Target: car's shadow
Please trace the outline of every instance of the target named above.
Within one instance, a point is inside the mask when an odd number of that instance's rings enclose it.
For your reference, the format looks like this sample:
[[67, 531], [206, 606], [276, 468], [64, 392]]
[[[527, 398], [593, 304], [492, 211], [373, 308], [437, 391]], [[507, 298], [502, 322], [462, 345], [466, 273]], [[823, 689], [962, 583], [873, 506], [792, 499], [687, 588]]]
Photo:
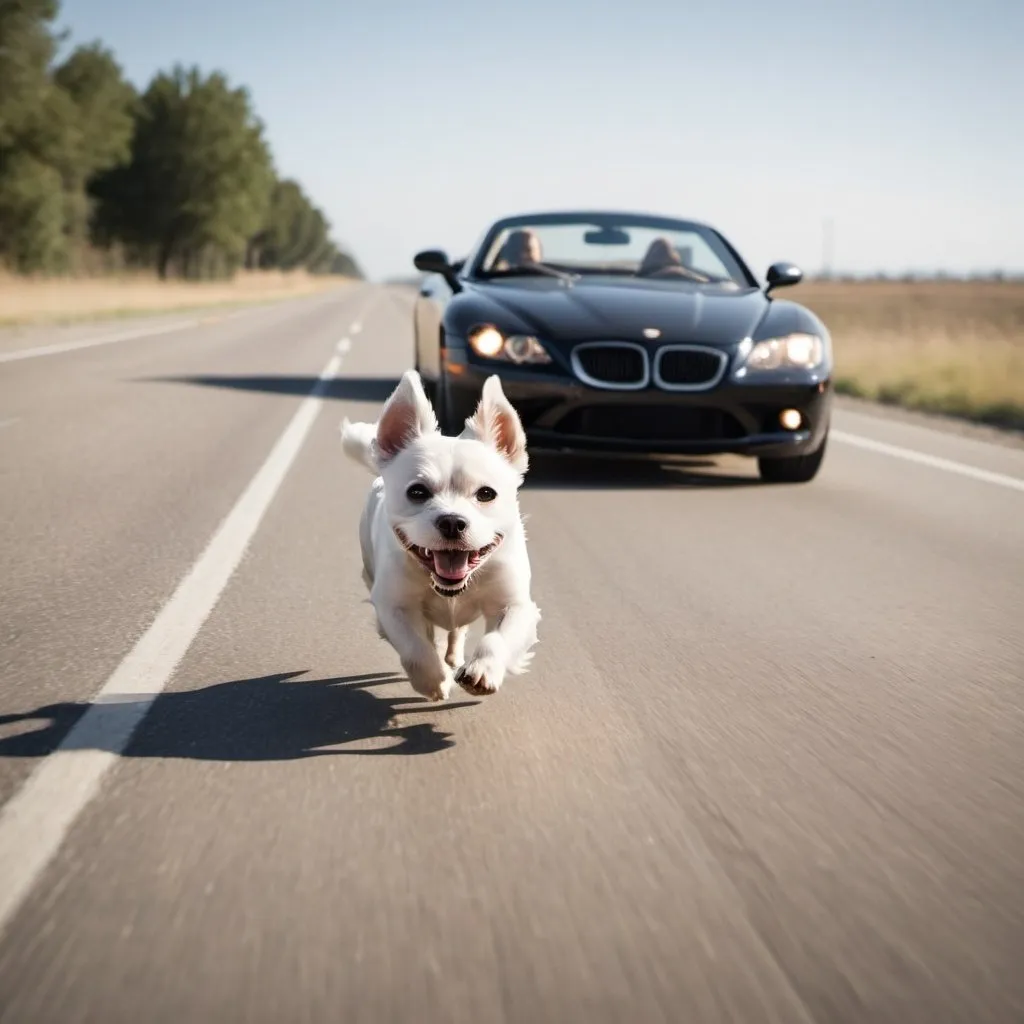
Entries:
[[[302, 681], [300, 671], [217, 683], [195, 690], [166, 692], [158, 696], [123, 752], [116, 743], [113, 752], [129, 758], [164, 758], [232, 762], [255, 761], [283, 761], [334, 755], [416, 755], [436, 753], [455, 745], [454, 737], [429, 720], [402, 725], [402, 715], [448, 712], [478, 704], [479, 700], [433, 703], [410, 692], [391, 699], [375, 695], [371, 688], [405, 680], [389, 672]], [[82, 749], [106, 749], [104, 737], [124, 735], [124, 723], [136, 720], [140, 709], [137, 701], [127, 698], [105, 703], [57, 703], [23, 713], [0, 716], [0, 758], [38, 758], [47, 756], [67, 739], [73, 727], [88, 710], [94, 712]], [[369, 747], [350, 748], [361, 741], [384, 741]]]
[[[140, 380], [149, 383], [173, 383], [292, 396], [308, 396], [318, 382], [319, 377], [298, 375], [183, 375], [146, 378]], [[347, 376], [332, 379], [322, 386], [320, 393], [323, 398], [380, 403], [384, 403], [398, 385], [400, 379], [392, 377], [356, 377]]]
[[[575, 490], [680, 488], [701, 489], [761, 485], [757, 474], [745, 475], [714, 472], [715, 462], [704, 457], [663, 463], [648, 460], [565, 455], [539, 451], [531, 455], [531, 467], [524, 487], [531, 490]], [[293, 396], [308, 396], [319, 379], [311, 376], [242, 375], [184, 375], [144, 379], [150, 382], [174, 383]], [[323, 398], [383, 404], [397, 387], [399, 380], [393, 377], [340, 377], [327, 382], [320, 392]]]
[[523, 490], [606, 490], [680, 488], [701, 489], [755, 486], [761, 483], [756, 475], [747, 476], [710, 471], [715, 469], [716, 463], [711, 459], [697, 459], [666, 463], [650, 461], [562, 455], [538, 452], [531, 454], [531, 463]]

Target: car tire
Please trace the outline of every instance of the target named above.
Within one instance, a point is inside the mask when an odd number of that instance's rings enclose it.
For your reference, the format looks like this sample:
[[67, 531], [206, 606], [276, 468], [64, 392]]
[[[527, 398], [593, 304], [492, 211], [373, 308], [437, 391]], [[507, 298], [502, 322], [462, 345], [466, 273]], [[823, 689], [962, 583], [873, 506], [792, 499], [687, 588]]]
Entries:
[[804, 455], [787, 457], [762, 457], [758, 459], [759, 474], [762, 480], [769, 483], [789, 483], [794, 484], [811, 482], [817, 474], [823, 461], [827, 445], [827, 435], [816, 451]]

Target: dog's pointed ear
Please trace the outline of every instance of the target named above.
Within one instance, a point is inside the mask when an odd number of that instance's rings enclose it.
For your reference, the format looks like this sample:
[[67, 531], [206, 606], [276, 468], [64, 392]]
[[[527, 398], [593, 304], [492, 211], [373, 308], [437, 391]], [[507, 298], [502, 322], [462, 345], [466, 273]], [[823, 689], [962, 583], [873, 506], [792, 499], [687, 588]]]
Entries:
[[438, 431], [438, 424], [430, 402], [423, 389], [419, 375], [416, 371], [410, 370], [404, 373], [398, 385], [384, 406], [377, 424], [375, 448], [378, 458], [385, 462], [391, 459], [419, 435]]
[[463, 436], [475, 438], [496, 448], [521, 475], [526, 473], [528, 466], [525, 432], [518, 414], [505, 395], [498, 376], [492, 375], [485, 380], [480, 400], [473, 416], [467, 420]]

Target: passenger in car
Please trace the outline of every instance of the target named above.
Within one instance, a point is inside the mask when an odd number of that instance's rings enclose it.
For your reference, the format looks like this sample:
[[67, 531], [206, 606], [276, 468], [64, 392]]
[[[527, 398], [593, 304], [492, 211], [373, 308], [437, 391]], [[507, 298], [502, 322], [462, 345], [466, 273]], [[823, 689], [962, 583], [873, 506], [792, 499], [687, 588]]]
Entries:
[[658, 237], [651, 242], [637, 270], [637, 276], [646, 277], [680, 277], [705, 283], [711, 279], [697, 271], [685, 266], [679, 254], [666, 237]]

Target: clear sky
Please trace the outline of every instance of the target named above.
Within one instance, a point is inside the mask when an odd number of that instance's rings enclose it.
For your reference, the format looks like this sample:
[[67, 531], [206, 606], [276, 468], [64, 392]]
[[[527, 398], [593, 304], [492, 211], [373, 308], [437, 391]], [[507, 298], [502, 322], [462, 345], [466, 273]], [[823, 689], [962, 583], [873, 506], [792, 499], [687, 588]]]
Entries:
[[824, 220], [834, 221], [834, 267], [854, 271], [1024, 269], [1024, 0], [974, 0], [973, 5], [909, 0], [802, 0], [687, 4], [678, 0], [516, 0], [504, 3], [479, 0], [191, 0], [65, 0], [60, 21], [77, 43], [99, 38], [113, 48], [130, 78], [140, 85], [177, 61], [225, 71], [233, 82], [249, 86], [282, 174], [297, 177], [331, 220], [336, 234], [374, 278], [413, 273], [411, 257], [420, 248], [441, 247], [461, 256], [492, 219], [506, 214], [569, 206], [635, 209], [690, 217], [715, 224], [737, 245], [759, 275], [776, 259], [792, 259], [810, 272], [822, 267]]

